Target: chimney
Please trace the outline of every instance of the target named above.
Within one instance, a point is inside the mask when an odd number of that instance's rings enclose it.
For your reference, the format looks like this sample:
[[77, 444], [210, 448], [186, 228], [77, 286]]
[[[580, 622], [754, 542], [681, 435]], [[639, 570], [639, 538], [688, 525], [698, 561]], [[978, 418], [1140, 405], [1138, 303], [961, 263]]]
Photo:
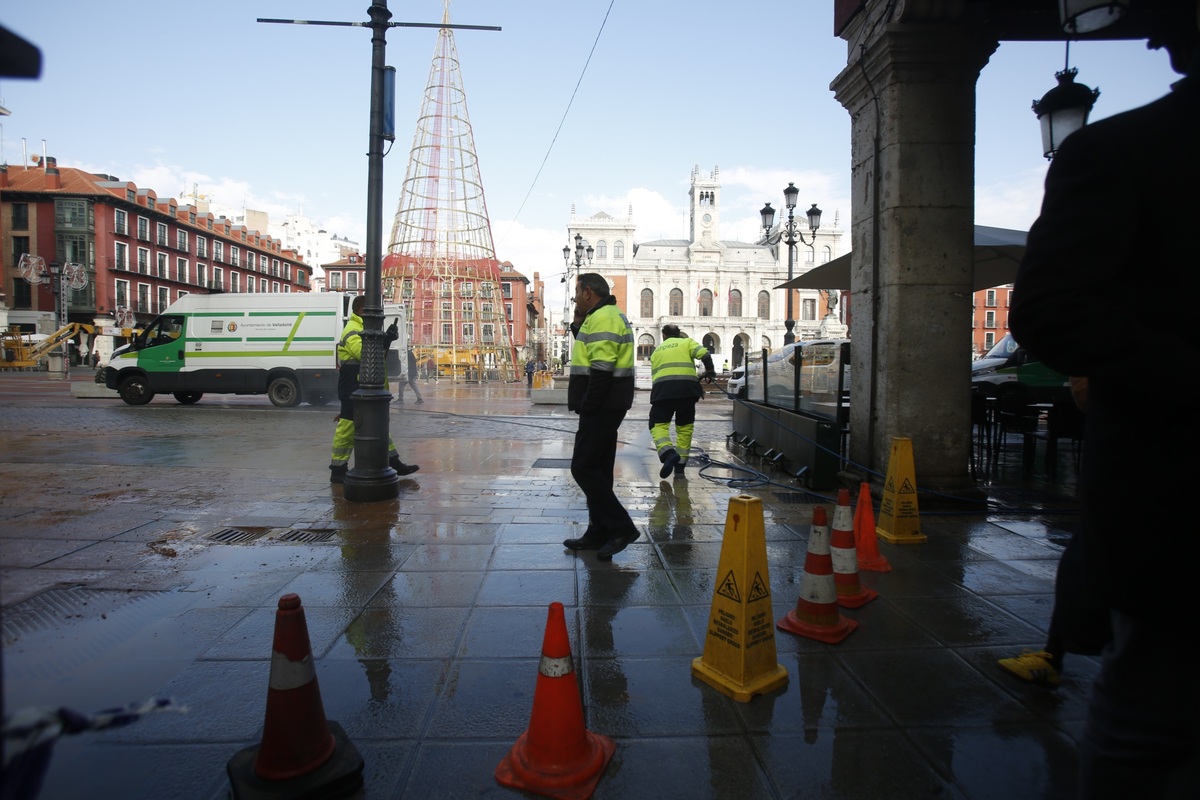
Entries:
[[51, 190], [62, 189], [62, 184], [61, 176], [56, 165], [56, 159], [52, 157], [46, 157], [44, 160], [45, 164], [46, 188]]

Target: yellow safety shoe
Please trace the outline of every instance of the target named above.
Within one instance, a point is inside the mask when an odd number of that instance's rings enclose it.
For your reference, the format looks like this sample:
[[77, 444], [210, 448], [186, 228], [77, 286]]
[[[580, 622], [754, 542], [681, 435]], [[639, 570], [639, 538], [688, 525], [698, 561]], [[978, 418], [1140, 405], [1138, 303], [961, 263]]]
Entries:
[[1001, 668], [1021, 679], [1030, 682], [1050, 686], [1058, 686], [1060, 682], [1059, 672], [1052, 666], [1052, 655], [1046, 651], [1033, 651], [1025, 650], [1019, 656], [1010, 658], [1001, 659], [997, 662]]

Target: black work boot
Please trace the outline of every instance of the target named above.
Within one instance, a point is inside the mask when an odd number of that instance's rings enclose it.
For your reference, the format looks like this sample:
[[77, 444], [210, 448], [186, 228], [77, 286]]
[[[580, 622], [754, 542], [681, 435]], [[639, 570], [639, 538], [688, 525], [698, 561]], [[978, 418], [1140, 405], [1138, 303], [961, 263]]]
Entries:
[[419, 470], [419, 465], [408, 465], [402, 462], [397, 455], [393, 454], [389, 459], [389, 465], [400, 477], [414, 473]]
[[606, 542], [606, 538], [603, 533], [595, 530], [589, 526], [589, 527], [581, 537], [567, 539], [563, 541], [563, 546], [568, 549], [574, 551], [592, 549], [600, 549]]

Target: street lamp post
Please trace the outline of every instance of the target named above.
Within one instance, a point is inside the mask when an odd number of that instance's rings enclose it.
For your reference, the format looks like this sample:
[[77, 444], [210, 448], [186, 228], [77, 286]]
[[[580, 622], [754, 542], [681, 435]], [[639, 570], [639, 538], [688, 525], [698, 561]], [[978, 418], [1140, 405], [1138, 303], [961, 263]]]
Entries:
[[573, 315], [568, 314], [573, 287], [570, 278], [572, 265], [575, 269], [576, 280], [581, 273], [584, 265], [591, 266], [594, 254], [594, 248], [583, 238], [581, 234], [577, 233], [574, 238], [575, 246], [574, 251], [568, 246], [563, 247], [563, 254], [566, 270], [562, 282], [568, 284], [566, 298], [564, 302], [564, 326], [570, 325], [565, 321]]
[[[760, 212], [768, 243], [772, 244], [782, 239], [788, 246], [788, 283], [793, 279], [794, 263], [794, 249], [797, 242], [815, 249], [815, 234], [819, 227], [822, 212], [814, 202], [807, 214], [811, 237], [811, 241], [807, 241], [797, 225], [794, 215], [799, 190], [790, 182], [784, 190], [785, 202], [788, 213], [786, 222], [781, 224], [781, 229], [772, 240], [771, 231], [774, 224], [775, 211], [768, 202]], [[788, 287], [786, 297], [786, 312], [784, 344], [792, 344], [795, 340], [794, 330], [795, 322], [793, 308], [793, 289]]]

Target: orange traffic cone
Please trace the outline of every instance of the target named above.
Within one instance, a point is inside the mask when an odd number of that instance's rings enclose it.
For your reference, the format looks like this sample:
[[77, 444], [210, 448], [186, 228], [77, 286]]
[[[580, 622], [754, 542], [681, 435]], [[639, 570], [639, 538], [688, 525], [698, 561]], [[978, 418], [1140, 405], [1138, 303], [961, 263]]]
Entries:
[[241, 751], [226, 764], [235, 798], [286, 797], [350, 797], [362, 787], [363, 759], [337, 722], [326, 720], [315, 671], [304, 612], [299, 595], [287, 593], [278, 602], [265, 720], [261, 744]]
[[862, 587], [860, 583], [852, 513], [850, 508], [848, 489], [843, 488], [838, 491], [837, 506], [834, 513], [831, 537], [831, 547], [834, 578], [838, 605], [849, 608], [857, 608], [878, 597], [877, 591]]
[[863, 571], [888, 572], [892, 569], [889, 561], [879, 552], [876, 530], [876, 524], [868, 482], [862, 482], [857, 503], [854, 512], [854, 526], [858, 568]]
[[830, 644], [835, 644], [843, 640], [856, 629], [858, 623], [840, 615], [837, 604], [826, 509], [822, 506], [815, 506], [806, 555], [805, 571], [800, 594], [794, 609], [778, 620], [776, 625], [779, 629]]
[[531, 716], [530, 725], [495, 769], [496, 780], [502, 785], [562, 800], [583, 800], [591, 796], [614, 753], [616, 745], [610, 738], [587, 731], [584, 725], [582, 703], [574, 670], [562, 603], [550, 603]]

